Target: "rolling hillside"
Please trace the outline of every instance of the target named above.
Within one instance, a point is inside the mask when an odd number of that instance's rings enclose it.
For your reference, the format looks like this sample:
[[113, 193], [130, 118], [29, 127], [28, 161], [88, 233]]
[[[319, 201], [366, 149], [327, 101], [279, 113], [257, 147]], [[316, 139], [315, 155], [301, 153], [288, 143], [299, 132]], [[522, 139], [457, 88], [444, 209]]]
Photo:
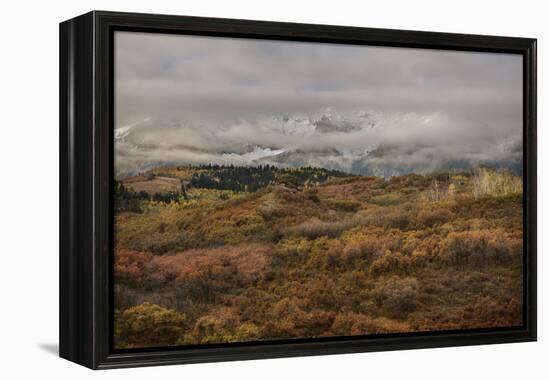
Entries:
[[[119, 348], [369, 334], [513, 326], [522, 324], [522, 177], [485, 168], [463, 173], [411, 174], [389, 178], [352, 176], [340, 172], [311, 168], [289, 169], [202, 166], [197, 168], [157, 168], [138, 176], [128, 178], [117, 184], [115, 272], [115, 345]], [[181, 181], [185, 182], [185, 194], [179, 191]]]

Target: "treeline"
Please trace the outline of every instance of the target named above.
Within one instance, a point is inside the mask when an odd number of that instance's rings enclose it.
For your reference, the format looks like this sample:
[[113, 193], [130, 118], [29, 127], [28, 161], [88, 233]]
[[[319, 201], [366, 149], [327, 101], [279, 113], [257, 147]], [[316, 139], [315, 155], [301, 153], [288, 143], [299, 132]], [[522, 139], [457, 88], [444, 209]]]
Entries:
[[114, 202], [114, 210], [117, 212], [125, 211], [136, 212], [142, 212], [144, 203], [151, 201], [169, 203], [173, 201], [179, 201], [180, 197], [180, 194], [176, 192], [156, 193], [151, 195], [145, 191], [136, 192], [125, 187], [123, 183], [119, 181], [115, 181]]
[[[352, 175], [339, 171], [312, 167], [290, 168], [279, 168], [269, 165], [250, 167], [227, 165], [208, 164], [194, 167], [182, 167], [172, 168], [177, 171], [192, 170], [191, 178], [185, 186], [189, 188], [220, 190], [228, 190], [236, 192], [253, 192], [270, 185], [283, 185], [293, 188], [301, 188], [322, 183], [331, 178], [351, 177]], [[124, 211], [141, 212], [148, 201], [168, 203], [180, 201], [183, 194], [177, 191], [150, 193], [143, 191], [136, 192], [125, 186], [122, 181], [115, 181], [114, 198], [114, 209], [118, 212]], [[139, 175], [152, 181], [156, 176], [152, 171]], [[161, 175], [171, 177], [179, 175], [168, 172]]]
[[141, 212], [143, 202], [147, 201], [151, 198], [148, 193], [144, 191], [139, 192], [135, 192], [125, 187], [121, 181], [115, 181], [114, 188], [114, 211], [117, 212], [125, 211], [136, 212]]
[[279, 168], [269, 165], [251, 167], [216, 165], [209, 164], [199, 166], [197, 172], [192, 177], [190, 183], [190, 187], [211, 189], [253, 192], [268, 185], [279, 184], [297, 188], [305, 186], [309, 184], [317, 184], [322, 183], [331, 178], [351, 176], [348, 174], [340, 171], [309, 167], [293, 168]]

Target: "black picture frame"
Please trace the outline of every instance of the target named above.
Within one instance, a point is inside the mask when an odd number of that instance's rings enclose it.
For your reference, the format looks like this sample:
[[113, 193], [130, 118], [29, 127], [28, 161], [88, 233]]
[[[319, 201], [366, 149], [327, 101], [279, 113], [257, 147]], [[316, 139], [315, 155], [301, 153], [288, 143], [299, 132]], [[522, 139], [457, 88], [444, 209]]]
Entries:
[[[210, 18], [93, 11], [60, 24], [60, 283], [60, 356], [90, 368], [96, 369], [268, 358], [469, 345], [536, 341], [537, 324], [536, 263], [537, 220], [536, 211], [536, 39], [378, 29]], [[119, 351], [112, 350], [112, 294], [113, 270], [112, 247], [113, 107], [113, 33], [119, 30], [298, 41], [487, 52], [501, 52], [521, 54], [523, 59], [524, 243], [524, 324], [520, 328], [480, 329], [453, 331], [262, 342]]]

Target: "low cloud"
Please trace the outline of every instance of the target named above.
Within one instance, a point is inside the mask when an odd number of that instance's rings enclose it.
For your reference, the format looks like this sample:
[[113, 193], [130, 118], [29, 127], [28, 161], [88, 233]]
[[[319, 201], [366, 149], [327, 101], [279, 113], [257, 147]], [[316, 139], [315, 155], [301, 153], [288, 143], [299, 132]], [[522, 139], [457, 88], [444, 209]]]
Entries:
[[[391, 167], [397, 170], [425, 171], [441, 163], [456, 165], [490, 162], [499, 165], [517, 165], [521, 160], [522, 112], [522, 58], [517, 55], [341, 45], [117, 32], [115, 41], [116, 89], [116, 168], [118, 173], [130, 173], [161, 163], [183, 163], [196, 164], [210, 162], [244, 164], [281, 161], [283, 151], [287, 154], [286, 165], [293, 165], [291, 152], [310, 152], [312, 161], [324, 165], [359, 172], [372, 172], [372, 168]], [[326, 161], [314, 155], [321, 150], [325, 151]]]

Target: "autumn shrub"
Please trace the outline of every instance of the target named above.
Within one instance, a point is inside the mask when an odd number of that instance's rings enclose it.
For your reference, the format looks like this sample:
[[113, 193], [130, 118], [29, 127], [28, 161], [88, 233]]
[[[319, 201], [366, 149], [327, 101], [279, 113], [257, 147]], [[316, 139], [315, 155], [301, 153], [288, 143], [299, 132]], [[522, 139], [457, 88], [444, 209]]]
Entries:
[[415, 207], [409, 204], [397, 206], [378, 207], [376, 206], [365, 209], [359, 211], [351, 218], [349, 223], [351, 227], [363, 226], [368, 227], [382, 227], [386, 229], [396, 229], [407, 230], [415, 227], [416, 221], [415, 213], [416, 213]]
[[361, 207], [362, 203], [358, 201], [354, 200], [329, 199], [326, 203], [327, 207], [337, 210], [347, 212], [355, 212]]
[[504, 264], [520, 257], [522, 252], [522, 243], [521, 239], [501, 229], [493, 229], [489, 230], [450, 232], [441, 245], [441, 256], [451, 264], [459, 266], [472, 265], [477, 266], [491, 263], [496, 264]]
[[430, 261], [430, 256], [425, 250], [419, 249], [413, 251], [410, 257], [410, 264], [417, 270], [426, 266]]
[[271, 247], [258, 244], [251, 244], [238, 246], [228, 246], [219, 248], [190, 250], [171, 255], [154, 256], [146, 268], [147, 277], [145, 282], [150, 288], [161, 289], [171, 284], [178, 287], [178, 302], [183, 302], [187, 299], [196, 302], [214, 302], [218, 294], [230, 288], [248, 286], [256, 282], [265, 272], [272, 255]]
[[399, 333], [403, 333], [411, 331], [411, 328], [408, 322], [382, 317], [375, 317], [377, 318], [372, 318], [367, 326], [367, 328], [370, 334]]
[[266, 196], [262, 201], [257, 207], [257, 212], [266, 220], [271, 220], [285, 216], [288, 209], [275, 198], [271, 193], [270, 196]]
[[383, 214], [383, 216], [376, 222], [371, 224], [382, 226], [388, 229], [394, 228], [398, 229], [403, 230], [410, 228], [414, 225], [414, 219], [413, 215], [409, 212], [403, 209], [393, 209]]
[[313, 308], [320, 308], [326, 310], [337, 310], [340, 306], [345, 304], [347, 300], [343, 298], [342, 289], [339, 289], [336, 281], [332, 278], [326, 275], [320, 275], [309, 280], [304, 284], [303, 289], [300, 293], [304, 298], [303, 304]]
[[486, 235], [478, 231], [464, 231], [462, 232], [451, 232], [443, 242], [441, 249], [444, 257], [448, 259], [451, 264], [459, 266], [463, 266], [469, 263], [471, 255], [476, 255], [477, 261], [481, 259], [481, 255], [484, 253], [487, 246]]
[[309, 200], [315, 203], [316, 204], [320, 204], [320, 199], [318, 195], [316, 190], [309, 190], [304, 192], [308, 200]]
[[238, 311], [233, 308], [224, 307], [215, 310], [207, 315], [200, 317], [195, 323], [192, 329], [180, 339], [179, 344], [202, 344], [228, 342], [240, 342], [256, 340], [260, 337], [260, 329], [254, 324], [250, 322], [245, 322], [241, 321]]
[[372, 333], [370, 327], [371, 327], [372, 319], [368, 316], [350, 311], [346, 311], [338, 313], [335, 317], [334, 321], [331, 327], [331, 333], [337, 336], [341, 336], [364, 335]]
[[165, 265], [179, 265], [178, 276], [178, 281], [184, 281], [192, 279], [202, 280], [209, 279], [224, 281], [231, 281], [231, 279], [237, 283], [243, 285], [248, 285], [256, 281], [266, 268], [269, 262], [270, 248], [262, 245], [253, 244], [242, 246], [232, 246], [213, 249], [197, 250], [192, 250], [184, 252], [173, 257], [167, 257], [161, 260]]
[[275, 247], [275, 251], [272, 257], [272, 263], [276, 266], [282, 266], [292, 264], [298, 264], [308, 257], [312, 245], [312, 241], [303, 237], [282, 239], [278, 241]]
[[391, 252], [390, 250], [386, 250], [385, 253], [374, 260], [372, 262], [369, 269], [369, 273], [374, 276], [378, 276], [390, 274], [394, 273], [403, 274], [409, 274], [412, 270], [412, 258], [399, 252]]
[[288, 338], [293, 337], [297, 337], [304, 333], [304, 326], [307, 326], [307, 322], [308, 318], [302, 301], [295, 297], [284, 297], [271, 306], [267, 315], [268, 319], [265, 328], [265, 335], [271, 338], [284, 337]]
[[416, 278], [410, 277], [401, 278], [394, 276], [378, 283], [373, 291], [373, 297], [377, 305], [383, 309], [391, 317], [401, 319], [406, 318], [408, 314], [414, 311], [417, 307], [418, 285]]
[[290, 227], [285, 231], [291, 236], [303, 236], [312, 239], [324, 236], [331, 237], [337, 237], [344, 231], [352, 227], [354, 224], [354, 220], [345, 220], [338, 222], [328, 222], [320, 220], [316, 218], [312, 218], [296, 226]]
[[398, 204], [402, 202], [401, 195], [398, 193], [386, 193], [388, 194], [383, 194], [371, 197], [368, 203], [372, 203], [381, 206], [385, 206], [394, 205]]
[[428, 227], [430, 228], [434, 226], [442, 224], [446, 222], [452, 218], [452, 213], [445, 209], [439, 208], [434, 209], [422, 209], [417, 216], [418, 220], [419, 227]]
[[302, 202], [306, 197], [303, 193], [291, 188], [283, 186], [272, 186], [272, 190], [277, 199], [286, 203], [293, 204], [298, 202]]
[[472, 325], [482, 327], [517, 326], [521, 326], [523, 322], [522, 313], [523, 315], [521, 299], [514, 298], [505, 300], [496, 299], [490, 296], [484, 296], [464, 308], [461, 322], [463, 326]]
[[347, 218], [336, 222], [329, 223], [325, 222], [313, 224], [319, 232], [326, 236], [334, 237], [339, 236], [345, 231], [358, 227], [381, 227], [387, 229], [395, 229], [406, 230], [414, 227], [416, 221], [414, 216], [415, 210], [406, 206], [402, 207], [374, 207], [361, 210]]
[[342, 243], [336, 239], [330, 239], [324, 236], [313, 241], [307, 263], [306, 262], [307, 267], [317, 271], [330, 270], [335, 270], [340, 264], [340, 252], [342, 251], [343, 247]]
[[[146, 252], [150, 252], [154, 254], [161, 255], [177, 249], [182, 246], [186, 246], [190, 236], [184, 233], [175, 234], [173, 233], [166, 233], [166, 226], [160, 227], [162, 224], [153, 224], [149, 227], [157, 229], [150, 231], [146, 231], [137, 233], [130, 239], [128, 239], [128, 248], [138, 251]], [[159, 232], [163, 230], [165, 232]]]
[[403, 246], [403, 233], [396, 229], [387, 230], [380, 227], [365, 227], [347, 231], [342, 235], [342, 239], [344, 246], [340, 254], [343, 261], [348, 264], [354, 263], [356, 259], [364, 260], [367, 266], [372, 260], [383, 256], [386, 251], [399, 251]]
[[520, 260], [523, 252], [523, 241], [521, 237], [515, 237], [509, 234], [504, 233], [502, 230], [497, 230], [488, 242], [489, 254], [490, 259], [496, 264], [500, 264], [501, 265]]
[[[434, 238], [434, 233], [427, 229], [422, 229], [420, 230], [413, 230], [402, 233], [402, 243], [399, 248], [399, 251], [403, 252], [404, 254], [411, 255], [415, 250], [419, 249], [428, 250], [427, 243], [431, 238]], [[435, 239], [439, 238], [436, 234]], [[434, 244], [438, 245], [438, 242]]]
[[115, 251], [114, 274], [117, 282], [123, 284], [129, 284], [135, 287], [143, 287], [147, 281], [148, 274], [147, 267], [152, 259], [151, 255], [143, 252], [133, 251], [118, 247]]
[[342, 262], [349, 265], [354, 263], [356, 259], [362, 258], [366, 258], [364, 259], [371, 258], [367, 254], [368, 251], [365, 248], [369, 247], [364, 242], [364, 241], [352, 240], [347, 243], [340, 252], [340, 257], [341, 255]]
[[410, 328], [406, 322], [397, 321], [382, 317], [374, 317], [353, 312], [348, 310], [337, 314], [331, 327], [331, 334], [337, 336], [351, 336], [358, 335], [379, 334], [401, 332], [408, 332]]
[[270, 318], [264, 326], [262, 336], [266, 339], [299, 338], [316, 337], [330, 335], [330, 329], [337, 314], [333, 311], [316, 308], [306, 311], [304, 305], [294, 297], [292, 298], [283, 298], [272, 307], [269, 313]]
[[185, 314], [146, 302], [141, 304], [127, 309], [118, 315], [115, 322], [115, 327], [116, 347], [123, 348], [157, 346], [168, 346], [176, 344], [184, 331], [186, 318]]

